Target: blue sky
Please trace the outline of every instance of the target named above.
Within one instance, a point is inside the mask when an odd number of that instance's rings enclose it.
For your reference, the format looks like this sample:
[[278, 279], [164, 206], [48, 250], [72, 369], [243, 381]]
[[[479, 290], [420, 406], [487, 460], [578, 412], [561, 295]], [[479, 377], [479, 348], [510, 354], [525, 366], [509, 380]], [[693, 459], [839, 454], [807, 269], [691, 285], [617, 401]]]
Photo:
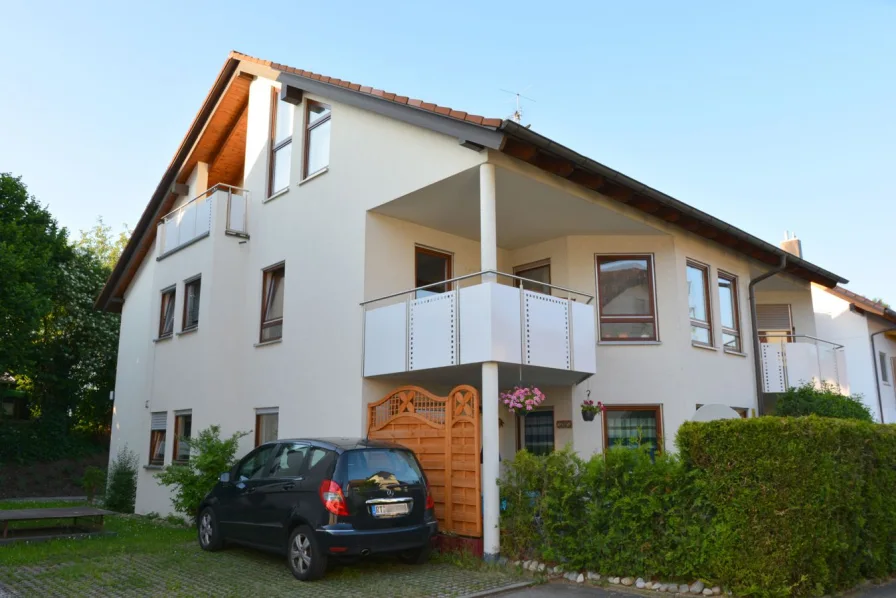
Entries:
[[225, 2], [69, 3], [22, 2], [5, 5], [0, 53], [5, 59], [0, 88], [0, 170], [22, 175], [31, 190], [71, 231], [89, 227], [99, 214], [111, 225], [135, 224], [230, 49], [488, 116], [506, 117], [513, 111], [512, 99], [500, 89], [525, 89], [537, 102], [525, 105], [525, 121], [539, 132], [775, 244], [791, 229], [803, 240], [804, 257], [851, 280], [850, 289], [896, 303], [893, 237], [896, 232], [896, 4], [893, 0], [702, 2], [649, 1], [384, 3], [331, 1], [312, 2], [242, 3]]

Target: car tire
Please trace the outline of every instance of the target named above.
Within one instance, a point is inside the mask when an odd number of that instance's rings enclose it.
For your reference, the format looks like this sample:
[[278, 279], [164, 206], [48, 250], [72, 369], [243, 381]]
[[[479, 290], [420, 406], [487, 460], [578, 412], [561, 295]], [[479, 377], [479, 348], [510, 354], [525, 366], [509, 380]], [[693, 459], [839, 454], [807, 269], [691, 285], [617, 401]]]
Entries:
[[430, 545], [428, 543], [427, 545], [417, 548], [405, 550], [399, 553], [398, 554], [398, 558], [405, 563], [415, 565], [421, 565], [426, 563], [429, 559], [432, 550]]
[[201, 511], [197, 521], [197, 532], [199, 544], [202, 549], [208, 551], [219, 551], [224, 545], [224, 540], [219, 527], [215, 513], [211, 507], [207, 507]]
[[296, 579], [303, 581], [309, 581], [320, 579], [325, 574], [327, 563], [327, 555], [323, 553], [320, 544], [311, 528], [305, 524], [295, 528], [290, 535], [287, 547], [287, 562], [290, 570]]

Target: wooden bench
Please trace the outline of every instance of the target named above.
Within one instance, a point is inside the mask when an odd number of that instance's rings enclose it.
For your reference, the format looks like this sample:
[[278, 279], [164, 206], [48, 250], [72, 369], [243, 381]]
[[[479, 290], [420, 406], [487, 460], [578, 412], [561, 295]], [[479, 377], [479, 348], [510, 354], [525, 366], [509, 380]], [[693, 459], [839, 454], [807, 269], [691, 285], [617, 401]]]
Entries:
[[[60, 508], [40, 508], [32, 509], [0, 510], [0, 522], [2, 522], [2, 538], [7, 539], [9, 532], [9, 522], [40, 521], [64, 519], [72, 519], [72, 528], [78, 528], [79, 520], [90, 519], [92, 524], [88, 526], [89, 531], [99, 531], [103, 530], [104, 516], [114, 514], [113, 512], [92, 507], [64, 507]], [[30, 532], [52, 529], [54, 528], [26, 528]]]

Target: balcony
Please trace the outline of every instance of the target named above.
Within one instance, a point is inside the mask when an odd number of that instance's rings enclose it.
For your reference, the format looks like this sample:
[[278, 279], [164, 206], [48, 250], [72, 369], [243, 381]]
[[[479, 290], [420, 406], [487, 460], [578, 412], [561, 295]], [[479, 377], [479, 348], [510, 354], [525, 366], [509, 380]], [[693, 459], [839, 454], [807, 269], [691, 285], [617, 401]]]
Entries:
[[764, 337], [765, 342], [760, 343], [763, 389], [767, 393], [781, 393], [792, 387], [810, 383], [819, 388], [824, 385], [832, 385], [839, 393], [848, 394], [848, 382], [843, 345], [804, 335], [781, 335]]
[[[365, 376], [372, 377], [413, 373], [433, 379], [442, 378], [448, 380], [457, 368], [485, 362], [498, 362], [505, 376], [523, 378], [524, 370], [528, 380], [536, 379], [543, 383], [568, 384], [577, 383], [596, 372], [596, 356], [595, 309], [592, 295], [489, 270], [363, 302], [363, 370]], [[549, 288], [552, 295], [497, 282], [499, 278], [512, 280], [515, 285]], [[427, 292], [431, 287], [448, 288], [446, 292]]]
[[162, 217], [158, 225], [157, 237], [159, 250], [157, 260], [194, 243], [210, 235], [212, 230], [216, 212], [215, 206], [223, 206], [225, 210], [223, 217], [225, 234], [247, 237], [248, 190], [222, 184], [218, 184], [173, 211]]

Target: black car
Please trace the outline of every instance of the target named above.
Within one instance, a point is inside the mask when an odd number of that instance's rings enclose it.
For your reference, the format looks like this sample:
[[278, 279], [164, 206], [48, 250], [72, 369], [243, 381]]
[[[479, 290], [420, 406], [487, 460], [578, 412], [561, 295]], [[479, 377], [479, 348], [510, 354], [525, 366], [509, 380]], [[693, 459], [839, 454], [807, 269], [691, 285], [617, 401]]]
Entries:
[[329, 556], [352, 557], [392, 552], [408, 563], [422, 563], [428, 560], [432, 538], [437, 531], [433, 499], [419, 461], [410, 449], [397, 444], [353, 438], [333, 439], [288, 439], [263, 444], [248, 454], [229, 472], [223, 473], [215, 487], [202, 501], [197, 519], [199, 543], [204, 550], [214, 551], [231, 542], [285, 553], [293, 575], [301, 581], [323, 577]]

